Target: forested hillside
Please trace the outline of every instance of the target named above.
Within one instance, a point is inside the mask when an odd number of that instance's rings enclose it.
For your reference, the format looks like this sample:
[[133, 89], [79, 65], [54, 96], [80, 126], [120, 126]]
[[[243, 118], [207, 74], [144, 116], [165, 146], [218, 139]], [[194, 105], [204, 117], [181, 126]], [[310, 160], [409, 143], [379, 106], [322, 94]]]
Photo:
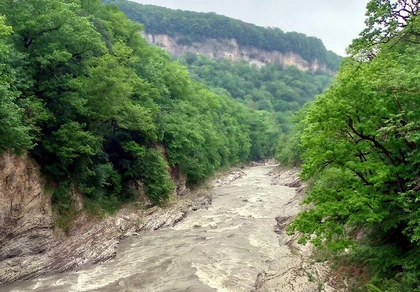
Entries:
[[290, 119], [297, 110], [298, 110], [306, 103], [313, 100], [314, 96], [321, 93], [331, 83], [331, 76], [325, 74], [299, 70], [294, 66], [284, 67], [279, 65], [271, 64], [259, 68], [244, 61], [240, 62], [231, 62], [228, 60], [214, 60], [204, 56], [186, 52], [179, 60], [187, 66], [190, 72], [195, 79], [213, 88], [213, 91], [221, 94], [233, 96], [232, 97], [251, 108], [271, 112], [277, 121], [281, 126], [283, 133], [289, 132], [292, 126]]
[[275, 143], [280, 131], [278, 125], [269, 112], [253, 110], [225, 95], [215, 93], [191, 78], [187, 69], [178, 62], [173, 61], [161, 49], [148, 45], [140, 33], [143, 27], [130, 21], [116, 6], [102, 5], [99, 0], [68, 1], [64, 0], [30, 0], [24, 1], [2, 0], [0, 4], [1, 15], [0, 22], [0, 88], [2, 99], [0, 106], [0, 151], [29, 152], [38, 162], [53, 191], [52, 199], [57, 212], [64, 215], [71, 211], [72, 200], [69, 190], [74, 189], [83, 194], [88, 208], [113, 211], [122, 203], [135, 198], [137, 192], [132, 181], [141, 181], [148, 196], [155, 205], [167, 200], [173, 187], [168, 168], [178, 166], [186, 176], [188, 184], [194, 184], [223, 166], [272, 156]]
[[330, 70], [336, 71], [339, 64], [342, 58], [331, 51], [327, 51], [324, 45], [320, 39], [313, 37], [309, 37], [301, 33], [293, 32], [284, 32], [278, 28], [266, 28], [212, 13], [201, 13], [189, 11], [175, 10], [152, 5], [144, 5], [124, 0], [103, 0], [102, 2], [108, 4], [116, 4], [131, 20], [136, 21], [145, 25], [146, 33], [157, 34], [164, 34], [181, 37], [178, 41], [182, 44], [190, 44], [193, 42], [202, 42], [204, 38], [220, 39], [235, 39], [240, 46], [251, 46], [270, 51], [278, 51], [282, 53], [293, 52], [299, 54], [306, 60], [310, 62], [316, 59], [320, 62], [326, 64]]
[[[321, 93], [331, 82], [331, 75], [320, 70], [315, 72], [303, 71], [294, 66], [286, 66], [278, 64], [270, 64], [260, 67], [244, 61], [233, 62], [228, 59], [212, 59], [200, 53], [187, 52], [179, 57], [174, 57], [186, 66], [194, 79], [209, 86], [214, 93], [231, 96], [248, 107], [256, 110], [269, 112], [273, 118], [280, 126], [283, 134], [288, 134], [292, 127], [290, 120], [294, 113], [306, 103], [313, 100], [314, 96]], [[103, 3], [116, 4], [133, 20], [142, 23], [146, 23], [145, 31], [151, 33], [160, 33], [170, 35], [181, 35], [181, 41], [186, 38], [199, 42], [208, 36], [218, 39], [230, 37], [240, 40], [247, 37], [245, 31], [232, 29], [231, 25], [246, 25], [239, 21], [212, 13], [200, 13], [169, 9], [151, 5], [144, 5], [124, 0], [104, 0]], [[263, 43], [270, 41], [277, 42], [282, 46], [287, 46], [285, 50], [277, 48], [283, 52], [294, 49], [297, 54], [302, 54], [301, 47], [287, 47], [288, 39], [283, 34], [262, 39]], [[262, 48], [266, 50], [273, 49], [262, 46], [260, 41], [250, 38], [248, 45]], [[216, 29], [219, 21], [223, 21], [224, 29], [231, 32], [228, 37]], [[214, 31], [210, 33], [208, 29], [202, 25], [207, 22], [207, 18], [212, 19], [214, 26]], [[262, 32], [268, 30], [251, 24], [245, 24]], [[302, 34], [298, 34], [304, 39], [303, 43], [311, 39]], [[283, 135], [280, 144], [280, 149], [285, 140], [285, 135]], [[316, 39], [324, 50], [325, 49], [321, 41]], [[341, 57], [331, 54], [337, 57], [336, 61], [340, 61]], [[160, 25], [163, 18], [166, 25]], [[332, 71], [336, 70], [338, 65], [336, 63]], [[180, 27], [190, 28], [185, 31]], [[158, 31], [154, 30], [159, 27]]]
[[312, 206], [295, 220], [289, 231], [304, 232], [303, 240], [310, 240], [318, 245], [325, 245], [332, 251], [336, 251], [342, 264], [342, 270], [347, 270], [352, 281], [369, 282], [361, 289], [371, 291], [420, 291], [420, 187], [419, 183], [420, 115], [420, 66], [420, 21], [418, 1], [391, 1], [371, 0], [368, 5], [367, 27], [349, 49], [353, 56], [345, 60], [339, 73], [332, 86], [327, 90], [303, 113], [298, 127], [303, 161], [302, 177], [311, 181], [312, 186], [304, 202]]
[[[290, 120], [294, 113], [306, 103], [313, 100], [314, 96], [321, 93], [331, 82], [331, 75], [320, 70], [315, 72], [303, 71], [294, 66], [285, 66], [278, 64], [269, 64], [261, 67], [253, 65], [245, 61], [232, 62], [228, 59], [212, 59], [200, 53], [187, 52], [176, 58], [186, 66], [194, 79], [209, 86], [215, 93], [233, 97], [250, 108], [269, 112], [280, 125], [283, 134], [289, 132], [292, 127]], [[316, 40], [316, 44], [311, 45], [312, 49], [321, 48], [326, 52], [321, 40], [309, 38], [302, 34], [284, 33], [279, 29], [274, 29], [279, 35], [264, 35], [269, 29], [262, 28], [223, 16], [212, 13], [200, 13], [169, 9], [151, 5], [144, 5], [124, 0], [103, 0], [102, 3], [116, 4], [133, 20], [145, 24], [145, 31], [149, 33], [160, 33], [174, 36], [181, 35], [181, 41], [186, 38], [199, 42], [207, 37], [216, 39], [235, 38], [240, 44], [242, 39], [249, 41], [243, 44], [261, 48], [265, 50], [278, 50], [285, 52], [291, 50], [299, 54], [305, 55], [303, 47], [287, 45], [294, 38], [289, 36], [300, 35], [299, 44], [305, 43], [309, 40]], [[261, 37], [261, 41], [247, 36], [247, 32], [240, 29], [234, 29], [245, 25], [250, 28]], [[335, 71], [341, 58], [333, 53], [329, 56], [336, 56], [332, 71]], [[278, 43], [280, 47], [276, 48], [266, 47], [262, 44], [267, 42]], [[308, 56], [308, 60], [320, 57]], [[206, 26], [211, 23], [211, 30]]]

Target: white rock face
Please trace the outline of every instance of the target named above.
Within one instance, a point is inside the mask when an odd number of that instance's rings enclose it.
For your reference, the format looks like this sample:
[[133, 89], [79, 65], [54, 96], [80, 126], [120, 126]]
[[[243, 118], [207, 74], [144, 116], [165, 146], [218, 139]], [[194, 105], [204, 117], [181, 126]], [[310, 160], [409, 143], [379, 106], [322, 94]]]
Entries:
[[[12, 280], [26, 276], [36, 275], [40, 273], [44, 265], [46, 260], [43, 254], [54, 245], [55, 239], [53, 228], [53, 222], [50, 202], [50, 198], [45, 195], [40, 178], [38, 174], [39, 170], [35, 163], [31, 161], [26, 157], [20, 157], [7, 153], [0, 157], [0, 284]], [[24, 268], [25, 272], [21, 273]]]
[[299, 69], [305, 71], [309, 70], [314, 72], [319, 70], [330, 73], [325, 64], [322, 64], [316, 59], [311, 62], [305, 61], [298, 53], [290, 52], [284, 54], [277, 51], [267, 51], [253, 47], [240, 47], [235, 39], [227, 39], [222, 41], [214, 39], [207, 39], [203, 42], [197, 43], [193, 43], [190, 45], [179, 45], [176, 38], [163, 34], [159, 34], [155, 35], [151, 34], [145, 34], [146, 39], [150, 43], [157, 45], [161, 47], [174, 56], [179, 56], [188, 51], [193, 53], [202, 54], [208, 57], [218, 59], [228, 59], [234, 61], [239, 61], [243, 60], [256, 65], [259, 67], [264, 66], [270, 63], [274, 64], [278, 64], [286, 66], [295, 66]]

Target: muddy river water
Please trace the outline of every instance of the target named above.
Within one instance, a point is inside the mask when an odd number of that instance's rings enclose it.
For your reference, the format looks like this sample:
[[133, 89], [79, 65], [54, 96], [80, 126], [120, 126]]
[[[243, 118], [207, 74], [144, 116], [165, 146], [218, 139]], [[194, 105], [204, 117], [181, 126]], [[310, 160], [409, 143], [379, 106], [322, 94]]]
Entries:
[[[251, 291], [254, 287], [259, 272], [274, 273], [284, 264], [295, 265], [298, 258], [293, 255], [290, 249], [273, 229], [276, 223], [275, 219], [295, 195], [295, 189], [283, 186], [273, 182], [276, 165], [247, 167], [233, 176], [213, 182], [213, 203], [208, 208], [191, 211], [185, 219], [173, 227], [156, 231], [142, 232], [138, 235], [124, 240], [120, 244], [115, 258], [105, 263], [89, 266], [82, 269], [15, 283], [0, 291], [150, 291]], [[277, 291], [314, 291], [306, 287], [299, 289], [289, 285]]]

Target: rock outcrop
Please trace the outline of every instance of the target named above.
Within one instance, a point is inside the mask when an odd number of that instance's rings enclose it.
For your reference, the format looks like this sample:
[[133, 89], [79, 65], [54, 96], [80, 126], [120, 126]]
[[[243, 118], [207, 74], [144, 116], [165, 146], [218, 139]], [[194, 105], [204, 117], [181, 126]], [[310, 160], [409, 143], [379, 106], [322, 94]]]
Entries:
[[148, 42], [159, 46], [166, 50], [169, 53], [175, 56], [180, 56], [186, 52], [199, 53], [211, 58], [220, 59], [228, 59], [234, 61], [239, 61], [243, 60], [260, 67], [269, 64], [277, 64], [287, 66], [295, 65], [298, 69], [305, 71], [309, 70], [314, 72], [318, 70], [331, 74], [332, 74], [325, 64], [322, 64], [316, 59], [311, 62], [306, 61], [298, 54], [293, 52], [283, 53], [276, 51], [267, 51], [254, 47], [249, 47], [239, 46], [235, 39], [218, 40], [214, 39], [207, 39], [199, 43], [195, 42], [189, 45], [182, 45], [178, 43], [177, 38], [175, 38], [165, 34], [144, 34]]
[[263, 271], [258, 274], [252, 292], [281, 291], [321, 291], [325, 292], [342, 291], [334, 287], [333, 278], [327, 262], [314, 262], [313, 258], [314, 252], [314, 247], [310, 244], [302, 245], [298, 244], [298, 235], [290, 236], [286, 233], [286, 228], [303, 208], [300, 204], [304, 197], [305, 187], [298, 175], [300, 169], [281, 169], [271, 174], [272, 178], [272, 184], [277, 185], [281, 185], [295, 188], [295, 196], [286, 204], [278, 210], [279, 215], [276, 219], [276, 224], [273, 231], [279, 235], [279, 245], [288, 247], [292, 256], [283, 258], [276, 266], [272, 266], [274, 271]]
[[[39, 171], [38, 167], [26, 157], [18, 157], [12, 154], [4, 154], [0, 159], [0, 284], [20, 278], [24, 276], [28, 277], [39, 274], [45, 262], [45, 257], [42, 256], [54, 245], [55, 240], [53, 219], [49, 197], [44, 192], [42, 182], [38, 173]], [[21, 273], [23, 268], [25, 272]]]
[[[202, 190], [191, 192], [185, 188], [185, 179], [177, 168], [172, 170], [173, 179], [178, 185], [175, 195], [178, 198], [163, 208], [155, 207], [145, 209], [132, 205], [122, 209], [112, 216], [108, 215], [101, 219], [81, 210], [66, 234], [54, 226], [54, 216], [51, 208], [50, 197], [45, 191], [39, 173], [39, 167], [27, 156], [20, 157], [12, 154], [5, 154], [0, 157], [0, 286], [21, 279], [31, 278], [44, 274], [60, 272], [77, 268], [83, 265], [102, 262], [110, 259], [115, 256], [117, 246], [121, 239], [144, 230], [153, 230], [174, 225], [185, 217], [189, 210], [193, 209], [204, 208], [211, 203], [211, 196], [209, 192]], [[74, 195], [76, 200], [82, 204], [80, 196]]]

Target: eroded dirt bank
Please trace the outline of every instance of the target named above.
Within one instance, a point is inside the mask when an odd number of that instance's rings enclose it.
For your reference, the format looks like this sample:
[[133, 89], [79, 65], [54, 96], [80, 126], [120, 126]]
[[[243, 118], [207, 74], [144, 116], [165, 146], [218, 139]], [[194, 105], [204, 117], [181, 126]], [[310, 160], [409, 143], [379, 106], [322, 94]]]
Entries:
[[194, 207], [178, 224], [154, 231], [141, 231], [139, 235], [123, 240], [114, 259], [99, 265], [90, 265], [80, 270], [63, 273], [15, 283], [0, 290], [1, 291], [169, 291], [332, 291], [330, 287], [324, 283], [325, 268], [321, 265], [312, 264], [307, 257], [311, 249], [298, 247], [293, 239], [284, 233], [284, 228], [299, 210], [300, 193], [296, 191], [300, 184], [296, 176], [296, 171], [281, 171], [274, 165], [249, 167], [232, 173], [223, 179], [214, 181], [212, 190], [213, 202], [207, 209]]
[[[55, 273], [77, 269], [82, 266], [98, 263], [111, 259], [115, 256], [117, 246], [122, 239], [142, 231], [153, 230], [172, 226], [184, 218], [189, 210], [203, 208], [211, 203], [211, 194], [206, 190], [191, 192], [185, 188], [185, 180], [177, 169], [173, 169], [173, 178], [178, 187], [173, 195], [177, 199], [163, 208], [154, 207], [146, 210], [138, 207], [128, 207], [122, 209], [112, 216], [107, 215], [103, 220], [84, 211], [80, 211], [67, 234], [55, 228], [50, 196], [45, 193], [42, 181], [39, 174], [39, 167], [27, 156], [18, 156], [7, 153], [0, 156], [0, 287], [17, 280], [37, 277], [44, 274]], [[73, 194], [75, 199], [82, 209], [83, 204], [77, 194]], [[8, 291], [8, 287], [1, 290]]]

